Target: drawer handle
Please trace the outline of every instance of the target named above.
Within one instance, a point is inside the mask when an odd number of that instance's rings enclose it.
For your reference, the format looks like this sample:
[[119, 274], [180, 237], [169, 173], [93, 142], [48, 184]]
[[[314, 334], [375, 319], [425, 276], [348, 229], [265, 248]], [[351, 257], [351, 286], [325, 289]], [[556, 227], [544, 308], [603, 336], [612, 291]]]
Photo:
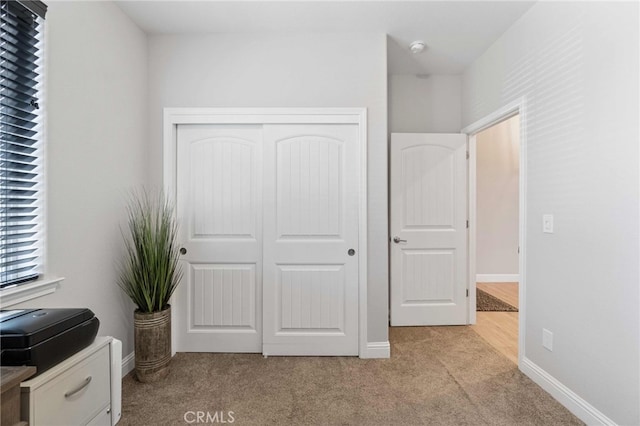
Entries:
[[79, 392], [87, 386], [88, 386], [92, 379], [92, 377], [88, 376], [80, 386], [79, 386], [75, 389], [64, 394], [65, 398], [68, 398], [74, 395]]

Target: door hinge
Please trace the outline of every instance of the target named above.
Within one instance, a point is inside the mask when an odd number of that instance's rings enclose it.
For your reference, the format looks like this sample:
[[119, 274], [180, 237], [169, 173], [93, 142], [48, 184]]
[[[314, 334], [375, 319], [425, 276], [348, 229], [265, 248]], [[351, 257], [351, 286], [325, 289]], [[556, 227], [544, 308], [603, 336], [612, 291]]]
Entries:
[[520, 252], [520, 247], [518, 247], [518, 255]]
[[469, 151], [466, 151], [466, 159], [469, 159], [470, 157]]
[[466, 297], [469, 297], [469, 289], [466, 289]]
[[469, 226], [469, 220], [467, 220], [466, 223], [466, 227], [468, 230]]

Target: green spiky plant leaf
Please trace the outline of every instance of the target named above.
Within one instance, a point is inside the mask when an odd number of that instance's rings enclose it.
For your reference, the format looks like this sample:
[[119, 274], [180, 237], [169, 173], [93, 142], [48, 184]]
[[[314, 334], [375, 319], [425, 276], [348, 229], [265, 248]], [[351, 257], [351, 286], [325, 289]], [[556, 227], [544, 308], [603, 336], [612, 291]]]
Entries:
[[143, 191], [131, 196], [128, 206], [128, 233], [123, 232], [126, 250], [124, 259], [121, 265], [118, 284], [137, 306], [138, 310], [145, 313], [157, 312], [166, 308], [172, 295], [180, 281], [182, 273], [179, 263], [179, 248], [177, 244], [177, 236], [178, 228], [174, 213], [174, 207], [161, 192], [155, 196]]

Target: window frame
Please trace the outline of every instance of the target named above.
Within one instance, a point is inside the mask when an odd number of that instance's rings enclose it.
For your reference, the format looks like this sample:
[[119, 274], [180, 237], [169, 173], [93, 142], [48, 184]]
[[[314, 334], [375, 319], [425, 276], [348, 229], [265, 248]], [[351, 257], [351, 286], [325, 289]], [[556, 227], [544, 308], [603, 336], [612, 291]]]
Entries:
[[[31, 279], [12, 283], [4, 283], [0, 291], [0, 308], [5, 308], [38, 297], [53, 293], [58, 287], [63, 278], [48, 274], [46, 270], [46, 242], [47, 234], [46, 230], [47, 220], [46, 197], [47, 176], [46, 171], [46, 98], [45, 94], [46, 82], [46, 32], [45, 16], [47, 7], [42, 1], [24, 0], [14, 1], [12, 7], [21, 6], [31, 13], [38, 22], [37, 49], [37, 59], [33, 62], [36, 66], [35, 70], [38, 74], [35, 87], [37, 91], [34, 95], [39, 105], [35, 119], [37, 132], [35, 136], [39, 141], [33, 146], [37, 149], [32, 153], [38, 158], [34, 161], [38, 176], [34, 187], [37, 191], [35, 206], [37, 207], [36, 230], [36, 242], [37, 255], [35, 272], [39, 275]], [[2, 0], [3, 7], [8, 7], [4, 4], [6, 0]]]

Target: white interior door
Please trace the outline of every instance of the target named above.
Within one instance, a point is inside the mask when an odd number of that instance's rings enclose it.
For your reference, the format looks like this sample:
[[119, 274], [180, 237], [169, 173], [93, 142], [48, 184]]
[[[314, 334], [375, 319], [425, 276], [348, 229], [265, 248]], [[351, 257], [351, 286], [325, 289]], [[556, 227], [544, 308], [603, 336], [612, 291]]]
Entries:
[[466, 154], [467, 150], [466, 134], [392, 134], [391, 147], [391, 324], [395, 326], [412, 325], [451, 325], [467, 323], [467, 199], [468, 195]]
[[358, 185], [359, 167], [358, 144], [358, 126], [353, 124], [333, 125], [283, 125], [264, 125], [265, 172], [264, 187], [264, 312], [263, 354], [268, 355], [358, 355]]
[[222, 125], [179, 125], [177, 131], [177, 169], [176, 173], [177, 203], [177, 214], [180, 225], [180, 240], [186, 253], [181, 257], [184, 277], [175, 294], [174, 311], [176, 351], [185, 352], [261, 352], [262, 345], [262, 126]]

